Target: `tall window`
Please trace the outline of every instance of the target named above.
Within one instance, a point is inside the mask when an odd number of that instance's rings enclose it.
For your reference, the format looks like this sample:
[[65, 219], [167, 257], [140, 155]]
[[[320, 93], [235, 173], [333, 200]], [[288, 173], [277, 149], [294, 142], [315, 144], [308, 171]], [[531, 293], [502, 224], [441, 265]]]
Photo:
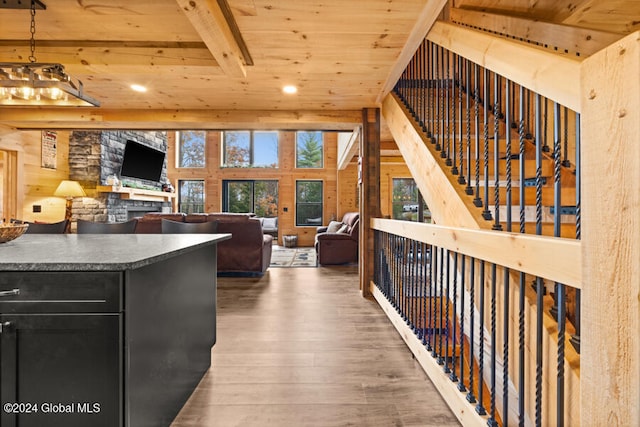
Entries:
[[393, 178], [392, 218], [401, 220], [416, 221], [431, 222], [430, 213], [420, 194], [414, 179], [410, 178]]
[[184, 213], [203, 213], [205, 204], [205, 180], [179, 180], [178, 201], [178, 211]]
[[323, 212], [323, 181], [305, 181], [301, 180], [296, 182], [296, 226], [318, 226], [322, 224]]
[[261, 217], [277, 217], [278, 213], [278, 181], [272, 180], [225, 180], [223, 183], [223, 211], [227, 212], [244, 213], [252, 212]]
[[223, 134], [223, 166], [228, 167], [253, 167], [278, 168], [278, 131], [225, 131]]
[[324, 151], [323, 140], [323, 133], [320, 131], [298, 131], [296, 134], [296, 168], [323, 168]]
[[205, 167], [205, 151], [206, 131], [176, 131], [177, 148], [178, 146], [177, 155], [178, 157], [177, 162], [177, 168], [200, 168]]

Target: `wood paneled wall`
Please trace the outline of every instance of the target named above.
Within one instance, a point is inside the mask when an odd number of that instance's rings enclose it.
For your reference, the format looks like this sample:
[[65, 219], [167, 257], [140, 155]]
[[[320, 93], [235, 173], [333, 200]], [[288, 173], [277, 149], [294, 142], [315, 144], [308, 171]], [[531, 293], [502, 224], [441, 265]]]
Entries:
[[[247, 179], [256, 180], [277, 180], [279, 184], [279, 243], [282, 244], [282, 235], [298, 234], [298, 246], [313, 246], [317, 227], [295, 227], [295, 180], [323, 180], [324, 201], [323, 224], [327, 224], [329, 220], [341, 217], [342, 213], [355, 209], [353, 195], [338, 207], [337, 132], [324, 132], [324, 169], [295, 169], [295, 131], [279, 131], [279, 165], [278, 169], [266, 168], [220, 168], [222, 152], [221, 131], [208, 131], [206, 142], [206, 168], [176, 168], [176, 132], [169, 132], [168, 167], [168, 177], [177, 190], [179, 180], [200, 179], [205, 180], [205, 212], [220, 212], [222, 208], [222, 181]], [[353, 171], [342, 173], [348, 183]], [[345, 184], [345, 192], [355, 193], [355, 189]]]
[[[10, 217], [28, 221], [54, 222], [63, 220], [65, 212], [65, 203], [64, 199], [52, 196], [60, 181], [69, 178], [68, 151], [69, 131], [57, 131], [57, 154], [56, 169], [43, 168], [41, 159], [41, 131], [19, 131], [7, 129], [0, 129], [0, 149], [7, 151], [14, 161], [12, 166], [10, 161], [8, 166], [15, 168], [15, 177], [4, 183], [8, 193], [10, 192], [9, 186], [15, 186], [15, 194], [5, 195], [11, 200], [4, 214]], [[34, 205], [41, 207], [41, 212], [33, 212]], [[16, 207], [11, 207], [12, 203]]]

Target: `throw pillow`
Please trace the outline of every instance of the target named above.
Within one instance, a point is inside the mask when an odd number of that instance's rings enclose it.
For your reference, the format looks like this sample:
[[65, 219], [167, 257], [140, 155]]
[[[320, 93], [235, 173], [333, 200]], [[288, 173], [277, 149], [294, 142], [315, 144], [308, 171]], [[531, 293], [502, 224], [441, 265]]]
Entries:
[[336, 232], [339, 233], [348, 233], [349, 229], [349, 226], [347, 224], [343, 224], [343, 226]]
[[327, 228], [327, 232], [330, 233], [335, 233], [344, 225], [340, 222], [336, 221], [330, 221], [330, 222]]
[[277, 227], [277, 218], [263, 218], [263, 228], [272, 229], [276, 229]]

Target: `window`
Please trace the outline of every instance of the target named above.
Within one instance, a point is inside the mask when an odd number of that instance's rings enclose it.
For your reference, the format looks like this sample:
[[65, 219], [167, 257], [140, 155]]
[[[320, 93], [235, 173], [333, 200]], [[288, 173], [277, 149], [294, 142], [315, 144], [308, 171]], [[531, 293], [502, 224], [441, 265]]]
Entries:
[[225, 180], [223, 183], [223, 211], [227, 212], [244, 213], [252, 212], [261, 217], [278, 217], [278, 181], [272, 180], [264, 180], [260, 181], [256, 180]]
[[223, 134], [223, 166], [228, 167], [253, 167], [278, 168], [278, 131], [225, 131]]
[[298, 131], [296, 134], [296, 168], [323, 168], [323, 160], [324, 156], [323, 143], [323, 133], [320, 131]]
[[178, 146], [177, 155], [178, 157], [177, 162], [177, 168], [200, 168], [205, 167], [205, 151], [206, 131], [176, 131], [177, 148]]
[[185, 213], [204, 213], [205, 201], [205, 180], [179, 180], [178, 201], [178, 211]]
[[410, 178], [393, 178], [392, 218], [402, 220], [415, 221], [430, 222], [430, 213], [420, 194], [414, 179]]
[[323, 181], [301, 181], [296, 181], [296, 226], [319, 226], [322, 224], [323, 212]]

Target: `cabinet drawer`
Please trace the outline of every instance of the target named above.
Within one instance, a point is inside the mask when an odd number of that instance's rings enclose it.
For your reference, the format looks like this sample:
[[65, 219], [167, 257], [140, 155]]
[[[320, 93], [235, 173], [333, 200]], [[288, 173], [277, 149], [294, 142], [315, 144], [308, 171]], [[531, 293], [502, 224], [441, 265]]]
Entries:
[[0, 272], [0, 313], [108, 313], [121, 311], [122, 304], [121, 297], [122, 273], [118, 272]]

